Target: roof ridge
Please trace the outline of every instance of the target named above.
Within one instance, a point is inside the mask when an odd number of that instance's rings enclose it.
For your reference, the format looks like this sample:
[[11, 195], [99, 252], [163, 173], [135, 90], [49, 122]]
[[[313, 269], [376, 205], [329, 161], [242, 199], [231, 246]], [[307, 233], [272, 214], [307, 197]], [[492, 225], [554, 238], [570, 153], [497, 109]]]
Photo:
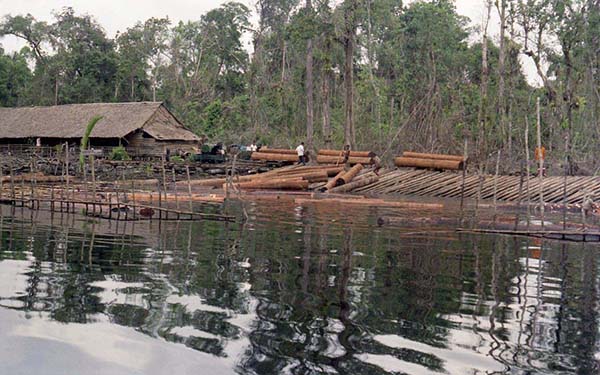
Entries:
[[12, 109], [10, 110], [19, 109], [45, 108], [51, 108], [73, 106], [77, 106], [100, 105], [105, 105], [116, 106], [127, 105], [146, 104], [161, 105], [165, 103], [162, 101], [141, 101], [139, 102], [104, 102], [82, 103], [75, 103], [63, 104], [44, 106], [40, 105], [34, 106], [28, 106], [6, 107], [0, 107], [0, 109]]

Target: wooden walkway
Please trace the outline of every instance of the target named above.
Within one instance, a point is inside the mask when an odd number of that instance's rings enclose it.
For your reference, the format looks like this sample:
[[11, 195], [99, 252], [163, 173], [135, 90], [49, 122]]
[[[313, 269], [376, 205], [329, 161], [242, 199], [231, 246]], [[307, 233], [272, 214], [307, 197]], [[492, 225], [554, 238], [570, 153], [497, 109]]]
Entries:
[[[395, 194], [449, 198], [460, 198], [462, 193], [463, 174], [459, 172], [441, 172], [426, 170], [398, 169], [384, 173], [377, 182], [354, 190], [353, 192], [367, 194]], [[531, 202], [536, 204], [539, 200], [539, 178], [530, 175], [527, 189], [527, 178], [519, 176], [498, 176], [495, 189], [495, 176], [491, 175], [477, 175], [469, 174], [465, 176], [464, 187], [464, 198], [477, 199], [479, 194], [481, 199], [493, 199], [495, 190], [497, 201], [518, 202], [526, 202], [528, 194]], [[589, 196], [595, 200], [600, 198], [600, 176], [573, 176], [567, 177], [566, 196], [566, 203], [571, 204], [581, 204], [585, 196]], [[562, 203], [564, 194], [564, 176], [552, 176], [543, 178], [543, 197], [545, 203]]]

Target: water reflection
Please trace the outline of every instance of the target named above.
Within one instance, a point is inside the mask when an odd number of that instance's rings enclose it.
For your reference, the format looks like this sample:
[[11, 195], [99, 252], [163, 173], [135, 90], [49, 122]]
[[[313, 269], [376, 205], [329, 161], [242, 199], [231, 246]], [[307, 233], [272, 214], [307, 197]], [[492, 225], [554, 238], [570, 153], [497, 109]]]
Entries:
[[[374, 374], [393, 372], [414, 374], [437, 373], [464, 374], [505, 373], [593, 373], [598, 371], [598, 249], [594, 246], [505, 237], [458, 235], [451, 231], [377, 226], [377, 219], [386, 209], [357, 208], [349, 215], [344, 207], [279, 202], [275, 204], [252, 204], [247, 207], [250, 220], [244, 224], [201, 222], [113, 224], [74, 217], [1, 211], [0, 224], [0, 373], [184, 374], [210, 368], [210, 373], [305, 374], [315, 373]], [[416, 212], [394, 210], [393, 214], [409, 216]]]

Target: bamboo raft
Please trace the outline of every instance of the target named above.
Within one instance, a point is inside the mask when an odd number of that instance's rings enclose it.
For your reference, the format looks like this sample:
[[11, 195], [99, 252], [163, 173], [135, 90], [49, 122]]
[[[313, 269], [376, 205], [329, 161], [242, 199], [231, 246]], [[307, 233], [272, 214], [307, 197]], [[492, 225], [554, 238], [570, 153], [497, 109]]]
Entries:
[[[382, 173], [378, 181], [352, 190], [353, 193], [374, 194], [393, 194], [447, 198], [461, 198], [463, 191], [463, 177], [462, 173], [407, 169], [398, 169]], [[494, 199], [507, 202], [524, 202], [529, 201], [535, 203], [539, 202], [540, 180], [535, 176], [507, 176], [481, 175], [466, 175], [464, 179], [464, 198], [481, 199]], [[557, 204], [563, 203], [563, 199], [568, 204], [581, 204], [586, 196], [593, 198], [600, 197], [600, 177], [594, 176], [568, 176], [566, 183], [566, 195], [564, 188], [565, 177], [561, 176], [543, 177], [542, 188], [544, 203]]]

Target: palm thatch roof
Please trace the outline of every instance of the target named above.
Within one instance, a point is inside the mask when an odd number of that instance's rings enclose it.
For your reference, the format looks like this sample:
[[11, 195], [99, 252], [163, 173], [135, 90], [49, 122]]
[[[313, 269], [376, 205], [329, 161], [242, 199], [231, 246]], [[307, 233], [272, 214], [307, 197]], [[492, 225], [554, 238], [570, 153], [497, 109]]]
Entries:
[[59, 138], [70, 139], [83, 137], [87, 123], [95, 116], [103, 117], [96, 125], [91, 134], [91, 138], [122, 138], [135, 131], [142, 130], [157, 140], [169, 140], [198, 141], [198, 137], [184, 127], [184, 125], [171, 114], [161, 102], [132, 102], [128, 103], [102, 103], [76, 104], [41, 107], [0, 108], [0, 138], [11, 139], [34, 138]]

